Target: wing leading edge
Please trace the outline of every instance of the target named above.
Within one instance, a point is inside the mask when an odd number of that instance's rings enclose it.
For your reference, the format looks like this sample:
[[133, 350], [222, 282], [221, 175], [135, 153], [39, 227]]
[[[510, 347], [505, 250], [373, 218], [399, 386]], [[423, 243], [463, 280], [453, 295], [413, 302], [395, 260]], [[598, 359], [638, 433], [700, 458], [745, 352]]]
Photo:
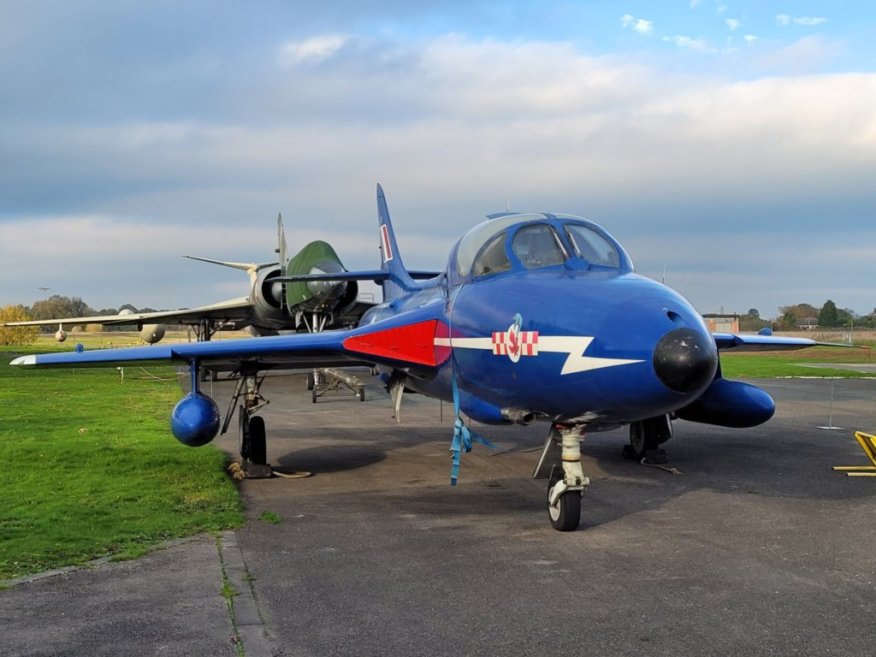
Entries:
[[100, 350], [77, 350], [68, 352], [21, 356], [10, 362], [15, 366], [57, 368], [66, 367], [96, 367], [117, 366], [140, 362], [197, 363], [210, 367], [215, 365], [233, 370], [245, 363], [257, 364], [259, 369], [290, 367], [316, 367], [365, 363], [404, 367], [435, 368], [448, 357], [443, 350], [435, 345], [435, 336], [443, 331], [444, 324], [433, 313], [417, 310], [352, 330], [239, 339]]
[[815, 346], [849, 347], [850, 345], [820, 342], [806, 338], [786, 337], [780, 336], [752, 334], [714, 333], [713, 336], [719, 350], [750, 351], [764, 351], [797, 350]]
[[247, 319], [252, 315], [253, 304], [246, 296], [190, 309], [109, 315], [9, 322], [2, 325], [9, 326], [70, 325], [79, 324], [101, 324], [111, 326], [132, 325], [161, 322], [197, 325], [203, 319], [242, 321]]

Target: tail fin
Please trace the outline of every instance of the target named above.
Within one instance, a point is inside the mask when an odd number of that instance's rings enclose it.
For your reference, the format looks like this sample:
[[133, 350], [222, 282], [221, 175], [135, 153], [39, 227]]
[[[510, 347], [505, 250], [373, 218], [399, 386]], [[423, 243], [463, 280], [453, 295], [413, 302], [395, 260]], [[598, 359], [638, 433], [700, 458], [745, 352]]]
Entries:
[[278, 213], [277, 223], [278, 239], [278, 249], [277, 249], [279, 265], [284, 274], [286, 270], [288, 248], [287, 246], [282, 218], [282, 215]]
[[381, 185], [377, 183], [377, 201], [380, 236], [381, 264], [381, 270], [389, 272], [389, 278], [382, 282], [384, 301], [390, 301], [404, 294], [419, 288], [404, 266], [399, 253], [384, 193]]

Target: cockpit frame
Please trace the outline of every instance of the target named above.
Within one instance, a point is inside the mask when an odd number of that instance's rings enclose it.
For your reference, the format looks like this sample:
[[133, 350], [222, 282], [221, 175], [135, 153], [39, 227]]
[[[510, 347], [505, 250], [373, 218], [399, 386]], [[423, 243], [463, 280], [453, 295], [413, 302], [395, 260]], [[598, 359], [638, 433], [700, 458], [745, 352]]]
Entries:
[[475, 226], [462, 237], [452, 251], [448, 267], [449, 282], [452, 287], [472, 280], [515, 272], [537, 270], [565, 270], [578, 272], [601, 271], [632, 272], [634, 268], [631, 259], [620, 244], [605, 229], [590, 221], [573, 215], [544, 213], [540, 214], [503, 214]]

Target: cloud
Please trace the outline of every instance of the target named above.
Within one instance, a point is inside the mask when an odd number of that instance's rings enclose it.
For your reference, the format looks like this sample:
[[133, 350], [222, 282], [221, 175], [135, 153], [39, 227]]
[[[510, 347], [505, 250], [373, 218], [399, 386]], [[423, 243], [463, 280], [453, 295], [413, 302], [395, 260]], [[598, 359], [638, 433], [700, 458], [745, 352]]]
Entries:
[[661, 38], [664, 41], [673, 43], [680, 48], [689, 49], [697, 52], [706, 53], [716, 53], [717, 49], [712, 46], [706, 39], [680, 35], [674, 36], [665, 36]]
[[623, 29], [630, 27], [636, 32], [643, 35], [647, 35], [653, 31], [653, 21], [635, 17], [629, 14], [626, 14], [621, 17], [621, 24]]
[[748, 44], [755, 42], [759, 38], [755, 35], [751, 34], [745, 34], [743, 38]]
[[305, 62], [320, 62], [332, 56], [342, 48], [347, 40], [343, 35], [323, 35], [306, 39], [302, 41], [285, 43], [279, 48], [278, 60], [281, 65], [290, 66]]
[[802, 26], [815, 26], [827, 22], [827, 19], [823, 17], [793, 17], [787, 14], [778, 14], [776, 17], [776, 21], [779, 26], [799, 25]]
[[653, 29], [653, 24], [651, 21], [643, 19], [638, 19], [633, 29], [637, 32], [644, 35], [650, 33]]
[[843, 53], [843, 46], [841, 42], [827, 40], [819, 36], [811, 35], [802, 38], [788, 45], [776, 50], [769, 51], [760, 56], [759, 63], [763, 68], [784, 73], [789, 73], [801, 74], [824, 68]]
[[792, 19], [795, 24], [806, 26], [813, 26], [822, 24], [828, 21], [827, 19], [822, 17], [800, 17]]
[[689, 5], [691, 9], [695, 9], [699, 6], [700, 0], [690, 0]]
[[737, 30], [742, 24], [740, 20], [734, 19], [725, 19], [725, 23], [730, 30], [733, 31]]
[[[128, 302], [162, 308], [208, 302], [246, 285], [242, 277], [180, 260], [181, 253], [260, 262], [273, 257], [275, 215], [282, 210], [291, 248], [317, 236], [335, 244], [347, 267], [372, 268], [378, 261], [373, 183], [384, 183], [407, 265], [440, 268], [454, 239], [486, 214], [504, 208], [566, 211], [592, 217], [627, 242], [642, 269], [659, 273], [665, 262], [685, 273], [696, 303], [708, 310], [732, 295], [765, 295], [742, 303], [742, 309], [795, 302], [796, 292], [772, 304], [760, 274], [739, 290], [733, 262], [710, 280], [709, 267], [691, 256], [715, 254], [728, 231], [736, 235], [740, 260], [791, 273], [786, 286], [822, 285], [812, 264], [837, 237], [862, 245], [874, 241], [872, 180], [876, 177], [876, 74], [818, 75], [783, 67], [828, 55], [835, 44], [809, 36], [767, 65], [773, 74], [740, 81], [689, 69], [681, 76], [639, 57], [595, 56], [569, 42], [442, 36], [348, 35], [342, 41], [281, 30], [269, 40], [239, 44], [230, 52], [185, 43], [177, 60], [148, 60], [128, 75], [108, 57], [95, 57], [92, 68], [70, 69], [70, 94], [34, 99], [14, 112], [4, 107], [0, 168], [0, 301], [33, 302], [38, 284], [102, 307]], [[703, 38], [665, 37], [680, 48], [712, 52]], [[800, 266], [774, 254], [792, 241]], [[868, 260], [856, 263], [860, 280], [876, 279]], [[864, 311], [873, 301], [836, 300]], [[30, 77], [35, 87], [52, 75]], [[695, 287], [698, 275], [713, 285]]]

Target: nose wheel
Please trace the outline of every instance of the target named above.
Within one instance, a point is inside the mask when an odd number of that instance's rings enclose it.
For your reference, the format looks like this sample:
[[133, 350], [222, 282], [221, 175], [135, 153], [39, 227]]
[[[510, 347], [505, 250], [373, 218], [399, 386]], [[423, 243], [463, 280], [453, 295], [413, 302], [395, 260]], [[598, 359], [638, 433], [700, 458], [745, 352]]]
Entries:
[[554, 424], [545, 445], [544, 451], [534, 474], [536, 478], [551, 453], [556, 454], [558, 445], [560, 449], [560, 463], [551, 466], [547, 490], [547, 503], [549, 519], [553, 528], [559, 531], [574, 531], [580, 525], [582, 493], [589, 484], [589, 478], [584, 476], [580, 458], [581, 427]]
[[[561, 492], [555, 488], [564, 481], [561, 468], [553, 466], [550, 481], [547, 491], [548, 512], [551, 524], [554, 529], [560, 531], [574, 531], [580, 525], [581, 504], [583, 489], [573, 490], [566, 489]], [[553, 503], [551, 497], [555, 497]], [[555, 492], [559, 493], [553, 496]]]

